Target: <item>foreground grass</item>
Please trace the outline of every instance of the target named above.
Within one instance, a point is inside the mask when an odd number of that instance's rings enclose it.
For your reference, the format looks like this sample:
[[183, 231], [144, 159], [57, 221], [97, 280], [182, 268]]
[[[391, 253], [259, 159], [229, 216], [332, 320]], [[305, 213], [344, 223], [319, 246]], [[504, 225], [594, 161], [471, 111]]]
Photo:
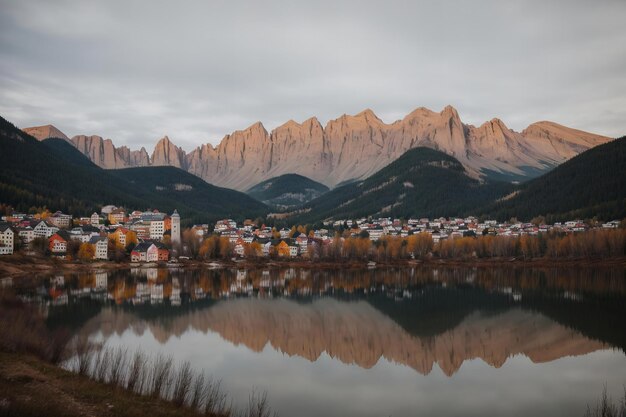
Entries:
[[15, 353], [0, 352], [0, 416], [69, 416], [127, 416], [131, 417], [148, 416], [154, 417], [163, 416], [199, 416], [196, 411], [157, 398], [139, 395], [111, 384], [96, 382], [87, 377], [70, 372], [30, 355]]
[[[93, 344], [86, 338], [70, 337], [69, 331], [63, 330], [51, 332], [45, 325], [41, 312], [35, 306], [24, 303], [11, 292], [0, 292], [0, 416], [185, 416], [270, 417], [272, 413], [268, 405], [267, 395], [253, 391], [245, 408], [235, 409], [222, 391], [220, 382], [206, 376], [201, 371], [193, 370], [190, 363], [175, 364], [171, 357], [157, 356], [153, 358], [139, 351], [131, 355], [121, 348], [111, 349]], [[59, 364], [66, 364], [64, 370]]]
[[588, 417], [626, 417], [626, 388], [625, 386], [623, 397], [616, 404], [607, 394], [607, 389], [605, 385], [601, 397], [592, 409], [589, 405], [586, 412], [583, 416]]

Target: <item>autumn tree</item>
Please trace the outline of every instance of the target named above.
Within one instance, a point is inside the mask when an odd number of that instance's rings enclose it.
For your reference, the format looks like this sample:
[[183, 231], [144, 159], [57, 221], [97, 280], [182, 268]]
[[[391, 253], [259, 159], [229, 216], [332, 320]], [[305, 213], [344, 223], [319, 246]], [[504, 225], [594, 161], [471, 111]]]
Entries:
[[69, 239], [67, 243], [66, 255], [67, 259], [75, 259], [79, 257], [78, 253], [80, 249], [81, 245], [80, 241], [73, 239]]
[[49, 247], [49, 243], [47, 238], [43, 237], [35, 237], [30, 243], [30, 249], [35, 252], [41, 255], [45, 255], [47, 252]]
[[407, 252], [411, 254], [417, 258], [422, 258], [429, 254], [432, 250], [434, 245], [432, 237], [429, 233], [424, 232], [411, 235], [407, 237]]
[[219, 237], [215, 235], [211, 235], [204, 240], [199, 250], [199, 256], [204, 259], [210, 260], [211, 259], [215, 259], [217, 256], [217, 249], [219, 246]]
[[181, 235], [181, 241], [184, 253], [189, 256], [193, 258], [198, 257], [200, 249], [203, 243], [200, 237], [193, 230], [188, 228], [183, 231]]
[[233, 251], [233, 246], [230, 242], [229, 238], [223, 236], [219, 238], [219, 254], [220, 258], [224, 259], [228, 259], [232, 255]]
[[95, 253], [95, 246], [91, 244], [87, 243], [82, 243], [79, 247], [78, 254], [78, 258], [83, 261], [90, 260], [94, 259]]

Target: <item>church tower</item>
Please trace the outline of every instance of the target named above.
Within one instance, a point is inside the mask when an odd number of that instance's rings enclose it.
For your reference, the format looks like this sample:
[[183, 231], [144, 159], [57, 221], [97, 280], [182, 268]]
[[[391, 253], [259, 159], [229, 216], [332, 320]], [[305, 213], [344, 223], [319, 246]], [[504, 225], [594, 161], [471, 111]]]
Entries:
[[176, 245], [180, 244], [181, 240], [180, 219], [180, 217], [176, 209], [173, 213], [171, 216], [171, 239], [172, 245]]

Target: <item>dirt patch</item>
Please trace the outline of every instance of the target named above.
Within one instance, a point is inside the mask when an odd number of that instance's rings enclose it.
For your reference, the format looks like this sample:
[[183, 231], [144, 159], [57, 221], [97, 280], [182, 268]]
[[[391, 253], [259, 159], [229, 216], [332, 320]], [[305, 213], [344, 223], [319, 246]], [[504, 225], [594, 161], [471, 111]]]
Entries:
[[196, 412], [187, 408], [179, 408], [168, 402], [140, 396], [108, 384], [102, 384], [72, 373], [27, 355], [0, 353], [0, 416], [67, 416], [71, 417], [86, 416], [128, 416], [132, 417], [147, 416], [198, 416]]

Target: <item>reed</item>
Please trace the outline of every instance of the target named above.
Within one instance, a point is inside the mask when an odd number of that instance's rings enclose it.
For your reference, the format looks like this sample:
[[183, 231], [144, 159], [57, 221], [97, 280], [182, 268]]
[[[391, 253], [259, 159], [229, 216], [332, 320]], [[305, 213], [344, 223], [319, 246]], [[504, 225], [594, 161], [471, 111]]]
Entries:
[[65, 362], [65, 367], [74, 372], [88, 376], [97, 381], [110, 384], [139, 394], [170, 401], [178, 407], [185, 407], [202, 415], [228, 417], [269, 417], [275, 415], [270, 408], [266, 392], [260, 393], [255, 390], [249, 396], [247, 406], [241, 410], [236, 410], [233, 406], [232, 401], [222, 389], [222, 381], [208, 377], [202, 372], [193, 370], [190, 363], [186, 361], [176, 366], [172, 358], [161, 354], [151, 357], [139, 350], [131, 353], [126, 349], [101, 346], [86, 338], [75, 337], [68, 346], [68, 355], [70, 359]]
[[618, 404], [614, 403], [607, 393], [607, 387], [604, 386], [601, 396], [594, 408], [588, 406], [584, 417], [626, 417], [626, 386], [624, 389], [624, 393]]

